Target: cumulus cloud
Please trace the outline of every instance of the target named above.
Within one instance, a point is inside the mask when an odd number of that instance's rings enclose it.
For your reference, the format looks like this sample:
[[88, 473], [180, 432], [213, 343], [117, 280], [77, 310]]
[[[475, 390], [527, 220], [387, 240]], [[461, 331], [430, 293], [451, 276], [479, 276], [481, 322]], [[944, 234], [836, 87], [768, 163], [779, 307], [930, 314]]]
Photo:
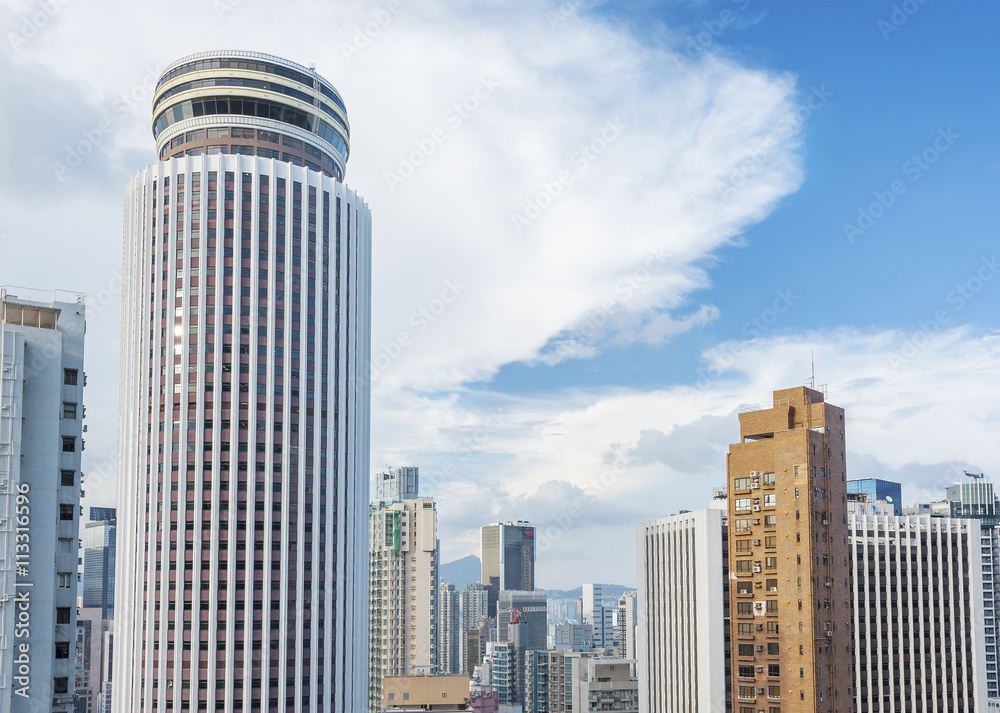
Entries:
[[[604, 573], [605, 581], [634, 583], [634, 523], [708, 505], [713, 486], [724, 485], [728, 445], [739, 440], [738, 411], [750, 402], [770, 403], [772, 390], [799, 385], [812, 350], [830, 401], [846, 409], [848, 477], [883, 477], [903, 483], [904, 503], [938, 498], [966, 469], [996, 473], [1000, 463], [994, 445], [1000, 422], [1000, 351], [996, 334], [960, 327], [940, 332], [914, 353], [907, 349], [914, 335], [898, 330], [870, 331], [845, 328], [821, 333], [756, 339], [740, 343], [738, 361], [729, 362], [708, 382], [649, 391], [614, 389], [565, 391], [544, 400], [503, 395], [504, 421], [481, 451], [473, 447], [469, 460], [492, 459], [488, 468], [459, 472], [445, 491], [440, 507], [445, 561], [478, 551], [478, 526], [497, 517], [537, 518], [539, 528], [556, 527], [548, 541], [543, 586], [570, 587], [585, 581], [580, 569], [589, 558], [591, 571]], [[458, 396], [450, 410], [458, 419], [471, 416], [469, 429], [480, 423], [481, 394]], [[413, 444], [399, 454], [431, 471], [440, 467], [441, 459]], [[732, 351], [733, 342], [705, 351], [706, 363]], [[900, 367], [894, 359], [905, 351], [911, 357]], [[413, 420], [422, 421], [419, 411], [407, 412]]]

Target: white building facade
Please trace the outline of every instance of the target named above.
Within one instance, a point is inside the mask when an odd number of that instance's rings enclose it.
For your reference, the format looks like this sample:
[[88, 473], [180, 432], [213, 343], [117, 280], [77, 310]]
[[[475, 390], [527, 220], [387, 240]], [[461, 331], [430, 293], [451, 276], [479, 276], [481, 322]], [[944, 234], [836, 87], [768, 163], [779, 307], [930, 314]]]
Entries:
[[462, 643], [464, 636], [462, 629], [461, 602], [460, 594], [453, 584], [441, 583], [439, 595], [439, 632], [438, 636], [439, 644], [439, 665], [441, 674], [460, 674], [464, 668], [462, 660]]
[[53, 713], [67, 713], [74, 709], [74, 678], [76, 659], [76, 594], [78, 582], [78, 549], [83, 439], [84, 340], [86, 319], [83, 295], [39, 292], [17, 288], [0, 289], [0, 713], [44, 710]]
[[986, 710], [986, 651], [982, 609], [984, 560], [980, 550], [980, 525], [979, 521], [927, 516], [895, 516], [888, 507], [850, 508], [848, 517], [850, 529], [856, 713], [937, 712], [971, 713]]
[[705, 509], [637, 524], [637, 640], [640, 713], [715, 713], [726, 711], [728, 671], [726, 632], [728, 608], [726, 535], [723, 512], [718, 509]]
[[334, 88], [310, 68], [256, 52], [209, 52], [184, 58], [167, 67], [155, 91], [153, 125], [161, 161], [139, 172], [126, 187], [119, 427], [118, 530], [113, 707], [117, 713], [177, 710], [359, 712], [367, 708], [369, 419], [371, 219], [367, 204], [339, 181], [346, 160], [347, 114]]

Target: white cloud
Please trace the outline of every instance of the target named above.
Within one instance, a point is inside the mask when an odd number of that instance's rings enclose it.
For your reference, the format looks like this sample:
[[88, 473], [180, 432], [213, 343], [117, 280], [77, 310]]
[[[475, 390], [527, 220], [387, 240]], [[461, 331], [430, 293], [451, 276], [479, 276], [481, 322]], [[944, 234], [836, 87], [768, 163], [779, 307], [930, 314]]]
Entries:
[[[543, 400], [502, 396], [504, 420], [481, 448], [462, 449], [466, 456], [439, 493], [444, 561], [476, 551], [476, 526], [496, 517], [525, 517], [527, 512], [549, 545], [539, 559], [539, 586], [572, 587], [586, 580], [579, 567], [585, 560], [605, 581], [634, 582], [634, 522], [708, 505], [712, 487], [724, 484], [728, 445], [739, 440], [738, 407], [749, 402], [769, 402], [772, 390], [802, 384], [801, 374], [808, 373], [810, 350], [815, 352], [819, 381], [829, 383], [829, 400], [847, 410], [848, 477], [884, 477], [904, 483], [904, 502], [936, 497], [966, 469], [996, 473], [1000, 467], [994, 439], [1000, 425], [1000, 335], [958, 328], [940, 332], [899, 369], [891, 361], [913, 337], [899, 331], [866, 332], [847, 328], [828, 332], [741, 342], [738, 359], [699, 389], [684, 385], [650, 392], [618, 389], [564, 392]], [[425, 419], [421, 411], [404, 408], [396, 417], [426, 424], [421, 437], [434, 446], [426, 449], [414, 442], [392, 452], [396, 462], [418, 463], [430, 475], [452, 456], [454, 433], [468, 432], [483, 421], [475, 405], [484, 394], [465, 394], [462, 399], [448, 398], [451, 417], [437, 413]], [[706, 352], [705, 359], [733, 352], [729, 342]], [[438, 420], [449, 424], [448, 433], [434, 428]], [[442, 401], [430, 399], [427, 406], [441, 407]], [[456, 425], [468, 417], [467, 429]]]

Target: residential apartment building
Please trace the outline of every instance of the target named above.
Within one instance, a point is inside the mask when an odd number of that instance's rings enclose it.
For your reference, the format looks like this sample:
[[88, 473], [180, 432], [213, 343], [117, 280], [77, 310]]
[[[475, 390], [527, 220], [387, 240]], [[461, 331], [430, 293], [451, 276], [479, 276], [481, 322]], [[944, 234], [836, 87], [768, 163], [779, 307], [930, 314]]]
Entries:
[[436, 674], [439, 670], [438, 618], [439, 606], [437, 516], [434, 500], [430, 498], [413, 497], [394, 502], [380, 502], [371, 506], [370, 535], [369, 702], [372, 713], [382, 699], [384, 677]]
[[485, 652], [485, 641], [489, 640], [488, 635], [484, 639], [484, 629], [489, 630], [487, 622], [492, 621], [495, 630], [495, 610], [491, 613], [489, 606], [489, 591], [486, 586], [478, 583], [470, 583], [461, 594], [462, 635], [463, 649], [462, 655], [463, 665], [462, 671], [471, 675], [482, 660], [482, 656]]
[[7, 287], [0, 289], [0, 635], [0, 713], [44, 710], [50, 713], [69, 713], [74, 707], [77, 615], [78, 551], [83, 440], [84, 343], [86, 312], [82, 294], [52, 293]]
[[624, 592], [619, 600], [616, 627], [616, 654], [619, 658], [630, 659], [637, 659], [636, 636], [637, 592]]
[[524, 709], [525, 713], [589, 713], [593, 711], [611, 711], [625, 713], [636, 713], [639, 709], [639, 681], [636, 674], [636, 661], [605, 657], [598, 652], [587, 652], [532, 650], [526, 653]]
[[986, 634], [981, 606], [984, 560], [980, 551], [980, 529], [977, 521], [927, 516], [895, 516], [889, 504], [876, 509], [852, 507], [849, 515], [850, 577], [855, 659], [854, 683], [858, 713], [969, 713], [986, 710], [987, 689], [984, 684], [987, 671]]
[[462, 628], [462, 618], [460, 608], [460, 595], [453, 584], [441, 583], [439, 594], [439, 631], [438, 635], [439, 649], [439, 669], [442, 674], [458, 674], [464, 671], [461, 655], [464, 632]]
[[730, 587], [730, 633], [734, 654], [732, 672], [733, 707], [736, 713], [765, 710], [777, 713], [850, 713], [853, 709], [851, 658], [852, 639], [847, 535], [845, 411], [826, 402], [823, 392], [800, 387], [773, 392], [773, 404], [739, 414], [740, 442], [730, 446], [727, 463], [728, 521], [730, 525], [729, 570], [734, 577]]
[[639, 585], [636, 596], [639, 710], [643, 713], [722, 713], [732, 710], [728, 695], [730, 658], [728, 629], [729, 605], [728, 536], [725, 511], [713, 508], [671, 516], [637, 524], [637, 580]]

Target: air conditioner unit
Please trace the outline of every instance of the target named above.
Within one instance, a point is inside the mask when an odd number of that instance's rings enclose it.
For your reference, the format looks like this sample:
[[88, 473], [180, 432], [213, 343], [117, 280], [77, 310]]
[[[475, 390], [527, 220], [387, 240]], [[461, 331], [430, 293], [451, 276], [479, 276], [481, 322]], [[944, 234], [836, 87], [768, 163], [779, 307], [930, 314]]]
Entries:
[[757, 666], [756, 668], [756, 672], [759, 673], [763, 673], [764, 669], [764, 667], [762, 666]]
[[824, 519], [822, 522], [823, 525], [828, 525], [828, 520]]
[[832, 637], [832, 632], [831, 630], [827, 630], [826, 632], [826, 636], [828, 637]]
[[830, 582], [825, 582], [825, 586], [827, 587], [831, 587], [832, 585], [832, 583]]
[[758, 695], [763, 695], [765, 691], [765, 689], [763, 688], [758, 688], [757, 691]]
[[759, 512], [760, 510], [760, 506], [758, 505], [753, 505], [752, 507], [752, 511], [755, 512]]
[[755, 573], [759, 573], [762, 571], [760, 566], [758, 565], [756, 566], [754, 566], [753, 571]]
[[764, 651], [763, 650], [763, 646], [761, 645], [756, 645], [755, 647], [755, 651], [760, 652]]
[[776, 592], [778, 588], [775, 586], [773, 586], [769, 588], [769, 591], [774, 592]]
[[760, 520], [758, 519], [754, 519], [753, 522], [754, 525], [760, 525]]
[[757, 471], [751, 471], [750, 474], [751, 477], [756, 477], [759, 475]]
[[751, 489], [758, 489], [760, 488], [760, 484], [757, 482], [753, 482], [751, 485]]
[[753, 545], [758, 546], [760, 545], [760, 541], [759, 539], [755, 539], [754, 541], [753, 539]]
[[759, 631], [763, 631], [763, 625], [761, 624], [757, 624], [756, 626], [756, 630]]

